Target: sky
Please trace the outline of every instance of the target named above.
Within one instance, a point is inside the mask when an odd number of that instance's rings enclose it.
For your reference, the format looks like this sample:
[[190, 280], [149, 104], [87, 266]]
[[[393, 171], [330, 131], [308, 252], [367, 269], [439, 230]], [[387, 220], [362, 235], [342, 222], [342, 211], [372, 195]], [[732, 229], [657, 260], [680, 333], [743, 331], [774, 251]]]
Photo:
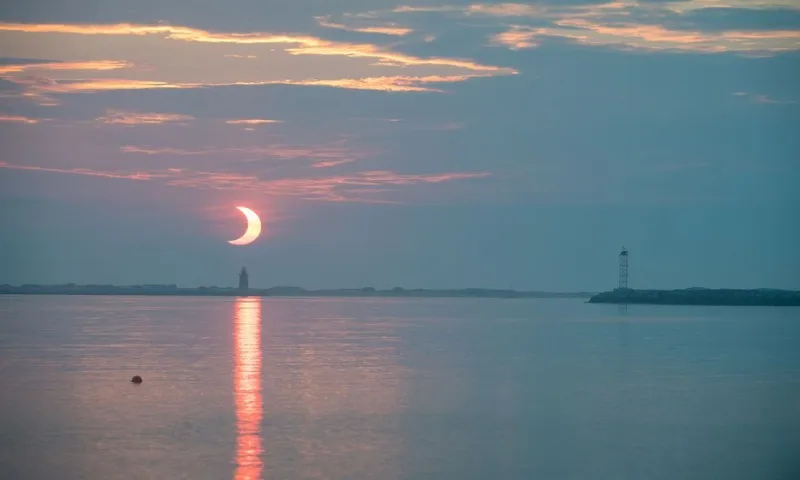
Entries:
[[[598, 292], [616, 287], [618, 252], [629, 248], [631, 288], [800, 288], [800, 0], [564, 1], [501, 3], [454, 0], [229, 1], [194, 0], [16, 0], [0, 5], [0, 283], [175, 283], [181, 286], [235, 286], [241, 266], [248, 266], [251, 286], [458, 288], [469, 287]], [[237, 204], [258, 211], [265, 226], [261, 238], [246, 247], [227, 244], [246, 228]]]

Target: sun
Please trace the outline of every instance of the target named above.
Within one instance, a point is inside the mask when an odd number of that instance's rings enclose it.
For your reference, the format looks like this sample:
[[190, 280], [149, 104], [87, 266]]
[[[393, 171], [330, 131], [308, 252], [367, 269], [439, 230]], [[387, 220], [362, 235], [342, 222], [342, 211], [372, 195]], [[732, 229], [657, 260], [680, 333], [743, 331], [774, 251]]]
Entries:
[[260, 236], [262, 227], [261, 226], [261, 221], [257, 213], [249, 208], [242, 206], [235, 207], [244, 214], [247, 222], [247, 228], [242, 236], [234, 240], [230, 240], [228, 243], [238, 246], [248, 245], [256, 240]]

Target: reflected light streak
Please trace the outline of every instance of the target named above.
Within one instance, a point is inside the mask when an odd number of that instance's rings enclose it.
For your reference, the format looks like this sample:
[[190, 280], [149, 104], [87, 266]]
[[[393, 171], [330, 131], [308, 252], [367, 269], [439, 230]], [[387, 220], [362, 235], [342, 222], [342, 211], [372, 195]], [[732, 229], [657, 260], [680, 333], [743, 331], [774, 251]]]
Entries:
[[235, 302], [234, 336], [235, 340], [234, 379], [234, 392], [237, 423], [237, 439], [235, 480], [261, 479], [263, 465], [261, 455], [263, 451], [260, 427], [262, 417], [261, 372], [261, 298], [237, 298]]

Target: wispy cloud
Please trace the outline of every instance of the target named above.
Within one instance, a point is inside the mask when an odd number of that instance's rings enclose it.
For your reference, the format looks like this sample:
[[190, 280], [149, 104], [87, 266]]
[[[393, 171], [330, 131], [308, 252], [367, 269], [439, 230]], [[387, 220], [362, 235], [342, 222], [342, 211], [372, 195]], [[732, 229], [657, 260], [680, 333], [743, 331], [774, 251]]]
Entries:
[[[220, 86], [299, 85], [412, 92], [440, 90], [425, 87], [425, 83], [446, 83], [461, 82], [477, 77], [517, 74], [515, 69], [484, 64], [467, 59], [440, 57], [423, 57], [399, 52], [378, 44], [337, 42], [306, 35], [276, 34], [265, 32], [213, 32], [184, 26], [117, 24], [48, 24], [0, 23], [0, 31], [7, 40], [0, 44], [0, 58], [55, 58], [41, 63], [22, 62], [0, 66], [0, 77], [24, 86], [29, 97], [43, 97], [54, 94], [85, 93], [114, 90], [199, 88]], [[319, 56], [332, 57], [332, 62], [317, 62]], [[237, 59], [258, 57], [260, 61], [242, 62]], [[381, 31], [399, 36], [401, 29]], [[99, 37], [113, 37], [113, 42], [102, 41]]]
[[400, 118], [372, 117], [355, 117], [350, 119], [352, 121], [360, 121], [373, 123], [374, 122], [381, 122], [398, 123], [404, 121]]
[[740, 91], [738, 92], [734, 92], [733, 95], [739, 97], [746, 99], [746, 100], [756, 104], [767, 105], [787, 105], [796, 104], [799, 102], [790, 100], [778, 99], [766, 94], [749, 93], [747, 92]]
[[[446, 5], [438, 6], [416, 6], [404, 5], [393, 8], [390, 12], [397, 13], [435, 13], [458, 12], [462, 11], [462, 7]], [[372, 16], [376, 16], [383, 12], [372, 12]]]
[[493, 45], [504, 46], [512, 50], [518, 50], [536, 47], [538, 44], [533, 40], [537, 35], [536, 30], [525, 26], [512, 26], [509, 30], [494, 35], [489, 39]]
[[120, 151], [124, 153], [151, 155], [175, 155], [182, 156], [205, 155], [213, 154], [219, 152], [219, 149], [207, 149], [193, 150], [165, 147], [136, 146], [132, 145], [125, 145], [120, 147]]
[[225, 120], [225, 124], [238, 125], [255, 125], [272, 124], [281, 123], [281, 120], [268, 119], [264, 119], [250, 118], [248, 119], [233, 119]]
[[499, 3], [497, 4], [475, 4], [465, 7], [462, 12], [468, 15], [484, 15], [500, 17], [523, 17], [542, 16], [547, 14], [549, 10], [546, 6], [514, 3]]
[[193, 88], [201, 87], [204, 85], [190, 84], [177, 84], [165, 82], [109, 78], [97, 79], [60, 80], [40, 77], [33, 79], [11, 79], [16, 83], [28, 87], [30, 96], [58, 93], [89, 93], [106, 91], [123, 90], [168, 89]]
[[410, 28], [398, 26], [394, 24], [374, 25], [364, 25], [362, 26], [348, 25], [331, 21], [329, 16], [317, 17], [318, 24], [323, 27], [361, 33], [382, 34], [392, 36], [405, 36], [413, 32], [414, 30]]
[[432, 84], [442, 84], [465, 81], [470, 78], [480, 77], [485, 75], [471, 74], [472, 75], [454, 76], [426, 76], [422, 77], [402, 76], [380, 77], [372, 77], [352, 79], [318, 80], [308, 80], [297, 83], [301, 85], [325, 86], [352, 89], [385, 91], [390, 92], [441, 92], [444, 90], [427, 85]]
[[40, 119], [31, 118], [23, 116], [4, 114], [0, 113], [0, 122], [13, 123], [36, 124], [42, 120]]
[[270, 195], [299, 198], [299, 199], [344, 202], [351, 201], [362, 202], [381, 201], [375, 197], [387, 191], [386, 187], [409, 186], [424, 184], [435, 184], [452, 181], [487, 177], [489, 173], [446, 173], [425, 175], [415, 174], [401, 174], [390, 171], [367, 171], [348, 175], [324, 177], [292, 178], [273, 180], [262, 180], [257, 177], [237, 174], [206, 172], [194, 172], [179, 179], [169, 180], [169, 185], [176, 186], [224, 190], [231, 189], [243, 191], [257, 191]]
[[379, 196], [395, 187], [432, 184], [469, 179], [484, 178], [490, 174], [483, 172], [471, 173], [405, 174], [388, 171], [367, 171], [347, 175], [297, 178], [263, 179], [256, 176], [230, 172], [196, 171], [172, 168], [148, 171], [109, 171], [81, 168], [54, 168], [41, 166], [19, 165], [0, 162], [0, 168], [88, 176], [115, 179], [123, 179], [149, 181], [160, 181], [170, 186], [178, 187], [219, 190], [251, 191], [266, 195], [285, 197], [307, 200], [339, 202], [387, 202]]
[[516, 3], [512, 2], [496, 3], [475, 3], [467, 5], [411, 6], [396, 7], [388, 11], [372, 11], [368, 17], [376, 19], [386, 16], [387, 12], [392, 13], [454, 13], [463, 15], [544, 19], [551, 18], [562, 18], [566, 16], [593, 17], [616, 13], [627, 16], [634, 11], [647, 11], [656, 13], [671, 12], [682, 14], [699, 10], [712, 9], [761, 10], [800, 10], [800, 4], [795, 0], [682, 0], [655, 2], [632, 0], [612, 0], [593, 2], [546, 2]]
[[755, 95], [753, 99], [756, 103], [765, 104], [775, 104], [786, 103], [772, 98], [767, 95], [759, 94], [760, 95]]
[[463, 82], [470, 79], [491, 76], [482, 74], [468, 74], [464, 75], [436, 76], [396, 76], [349, 78], [262, 81], [222, 83], [175, 83], [118, 79], [86, 79], [62, 81], [41, 78], [29, 79], [14, 79], [15, 83], [26, 87], [26, 91], [21, 95], [44, 104], [57, 105], [58, 101], [52, 98], [52, 94], [81, 93], [93, 93], [107, 91], [161, 89], [188, 89], [233, 86], [256, 86], [279, 85], [313, 86], [391, 92], [443, 92], [443, 89], [429, 86], [426, 84]]
[[478, 3], [462, 6], [400, 7], [382, 13], [372, 12], [373, 19], [397, 18], [397, 14], [420, 13], [444, 13], [467, 18], [482, 17], [495, 18], [499, 23], [514, 19], [514, 24], [505, 25], [506, 31], [489, 36], [490, 44], [516, 50], [536, 47], [543, 38], [563, 38], [579, 44], [624, 49], [700, 53], [738, 52], [745, 54], [771, 54], [800, 50], [800, 30], [780, 29], [747, 30], [737, 29], [721, 30], [717, 27], [706, 30], [684, 18], [684, 14], [707, 9], [735, 9], [739, 11], [775, 9], [800, 10], [800, 4], [794, 0], [729, 0], [724, 2], [716, 0], [700, 0], [665, 2], [641, 2], [633, 0], [621, 0], [595, 4], [517, 3]]
[[81, 71], [105, 71], [129, 68], [133, 65], [128, 62], [124, 62], [108, 60], [96, 60], [98, 61], [58, 62], [45, 62], [35, 63], [31, 62], [25, 63], [0, 65], [0, 75], [30, 71], [60, 71], [64, 70]]
[[251, 161], [255, 159], [296, 160], [303, 160], [346, 163], [351, 161], [364, 159], [374, 156], [377, 152], [367, 149], [350, 147], [341, 142], [335, 142], [330, 144], [316, 145], [292, 145], [278, 144], [223, 147], [182, 148], [126, 145], [119, 148], [123, 153], [153, 156], [177, 157], [206, 156], [214, 155], [234, 159]]
[[312, 165], [315, 168], [328, 168], [337, 166], [353, 162], [355, 159], [344, 159], [340, 160], [323, 161], [317, 162]]
[[592, 45], [621, 46], [630, 48], [657, 51], [679, 51], [705, 53], [736, 52], [779, 52], [800, 50], [800, 31], [786, 30], [756, 31], [736, 31], [708, 32], [670, 29], [660, 25], [634, 24], [619, 24], [613, 25], [597, 23], [582, 19], [568, 19], [555, 22], [557, 26], [552, 28], [542, 28], [533, 30], [537, 35], [566, 38], [582, 44]]
[[20, 165], [10, 164], [6, 162], [0, 161], [0, 168], [19, 170], [80, 175], [117, 179], [142, 180], [151, 180], [157, 178], [163, 178], [167, 175], [144, 172], [124, 172], [102, 171], [84, 168], [70, 168], [66, 169], [38, 166]]
[[171, 113], [150, 113], [134, 112], [118, 110], [108, 110], [105, 115], [97, 118], [96, 121], [106, 124], [131, 125], [174, 123], [184, 123], [195, 119], [195, 117], [187, 115]]
[[680, 14], [698, 10], [709, 9], [718, 9], [731, 8], [743, 10], [765, 10], [769, 9], [800, 10], [800, 4], [795, 0], [692, 0], [684, 1], [664, 2], [663, 8]]

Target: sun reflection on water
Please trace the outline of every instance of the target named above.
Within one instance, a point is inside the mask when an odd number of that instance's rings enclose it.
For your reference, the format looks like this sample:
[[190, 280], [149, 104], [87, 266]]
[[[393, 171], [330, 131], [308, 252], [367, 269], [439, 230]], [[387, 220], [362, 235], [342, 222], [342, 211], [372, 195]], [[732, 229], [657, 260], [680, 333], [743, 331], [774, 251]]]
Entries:
[[234, 375], [234, 390], [237, 426], [237, 439], [235, 480], [261, 479], [263, 465], [261, 457], [263, 451], [260, 427], [263, 414], [262, 406], [261, 377], [261, 298], [237, 298], [235, 302], [234, 335], [235, 342]]

